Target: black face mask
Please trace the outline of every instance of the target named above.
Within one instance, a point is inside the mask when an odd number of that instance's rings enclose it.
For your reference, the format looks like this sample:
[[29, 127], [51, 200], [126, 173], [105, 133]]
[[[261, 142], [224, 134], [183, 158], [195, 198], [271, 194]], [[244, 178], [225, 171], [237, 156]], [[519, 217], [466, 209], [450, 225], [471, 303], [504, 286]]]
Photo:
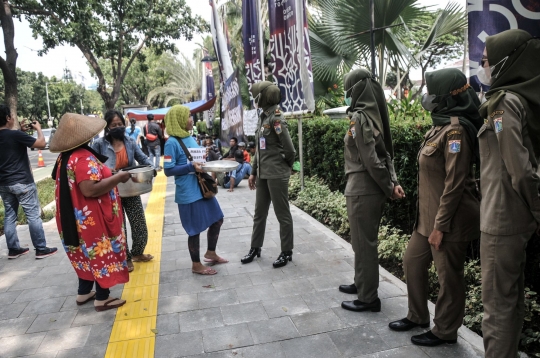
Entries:
[[109, 135], [114, 139], [121, 140], [124, 138], [125, 134], [125, 127], [116, 127], [114, 128], [109, 130]]

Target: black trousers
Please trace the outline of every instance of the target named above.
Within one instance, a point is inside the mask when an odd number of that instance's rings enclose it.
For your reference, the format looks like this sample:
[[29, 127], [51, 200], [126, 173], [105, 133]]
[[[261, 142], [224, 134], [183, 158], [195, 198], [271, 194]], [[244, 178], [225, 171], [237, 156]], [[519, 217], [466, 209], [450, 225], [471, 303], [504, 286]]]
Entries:
[[96, 293], [96, 300], [101, 301], [108, 299], [111, 290], [103, 288], [99, 285], [97, 281], [90, 281], [79, 278], [79, 283], [78, 294], [81, 295], [85, 295], [90, 293], [95, 283]]

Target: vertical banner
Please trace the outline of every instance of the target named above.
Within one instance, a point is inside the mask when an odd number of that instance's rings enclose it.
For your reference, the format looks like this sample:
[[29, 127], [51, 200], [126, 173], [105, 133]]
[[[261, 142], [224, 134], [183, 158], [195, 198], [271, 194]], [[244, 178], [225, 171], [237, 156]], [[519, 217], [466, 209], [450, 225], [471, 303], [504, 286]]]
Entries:
[[263, 46], [261, 42], [261, 28], [259, 8], [259, 0], [243, 0], [242, 5], [243, 27], [242, 29], [246, 76], [250, 94], [251, 101], [253, 102], [253, 98], [251, 92], [252, 85], [258, 82], [263, 81], [264, 77], [263, 72], [264, 64], [263, 59]]
[[[202, 90], [202, 99], [209, 101], [213, 99], [216, 95], [215, 90], [215, 83], [214, 81], [212, 63], [210, 62], [203, 62], [203, 71], [202, 75], [203, 79]], [[206, 122], [208, 128], [210, 128], [210, 124], [213, 122], [215, 113], [215, 105], [209, 110], [204, 112], [204, 118]], [[204, 48], [203, 53], [203, 57], [209, 57], [208, 51]]]
[[211, 31], [214, 45], [220, 66], [222, 74], [222, 79], [228, 79], [234, 72], [231, 59], [228, 48], [226, 40], [224, 35], [222, 22], [219, 16], [214, 0], [209, 0], [210, 5], [212, 8]]
[[286, 112], [295, 112], [307, 110], [314, 110], [315, 106], [313, 90], [313, 78], [311, 68], [311, 59], [304, 0], [268, 0], [270, 24], [270, 47], [273, 65], [273, 76], [282, 93], [281, 108]]
[[237, 72], [234, 72], [223, 85], [223, 90], [222, 107], [221, 111], [222, 115], [221, 121], [222, 133], [221, 138], [228, 142], [232, 137], [236, 137], [240, 141], [244, 141], [243, 120], [243, 112], [242, 99], [240, 89], [238, 82]]
[[[486, 91], [487, 87], [480, 84], [476, 76], [477, 70], [479, 67], [485, 45], [486, 38], [509, 29], [522, 29], [528, 32], [533, 36], [540, 36], [540, 2], [536, 0], [468, 0], [468, 27], [470, 70], [471, 77], [470, 82], [475, 89], [480, 92], [480, 85]], [[514, 49], [509, 49], [508, 52], [512, 51]]]

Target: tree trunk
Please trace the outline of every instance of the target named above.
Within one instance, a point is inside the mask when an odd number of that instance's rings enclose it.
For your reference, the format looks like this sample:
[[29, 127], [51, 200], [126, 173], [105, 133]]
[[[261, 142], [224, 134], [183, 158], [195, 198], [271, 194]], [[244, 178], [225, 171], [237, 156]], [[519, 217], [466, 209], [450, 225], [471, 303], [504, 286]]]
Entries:
[[0, 9], [0, 20], [3, 32], [6, 58], [0, 57], [0, 68], [3, 74], [5, 85], [5, 102], [10, 107], [11, 113], [11, 117], [15, 119], [15, 127], [19, 129], [19, 124], [17, 118], [17, 113], [18, 97], [16, 65], [18, 54], [14, 45], [14, 34], [15, 36], [14, 26], [10, 4], [7, 0], [3, 0]]

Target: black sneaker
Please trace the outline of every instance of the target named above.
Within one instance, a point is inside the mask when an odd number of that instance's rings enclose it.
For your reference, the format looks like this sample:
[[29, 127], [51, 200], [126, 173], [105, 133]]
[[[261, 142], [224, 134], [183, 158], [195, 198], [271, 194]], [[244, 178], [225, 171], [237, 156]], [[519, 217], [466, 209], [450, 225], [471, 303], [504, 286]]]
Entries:
[[57, 253], [57, 248], [47, 248], [40, 250], [36, 250], [36, 259], [42, 259], [53, 255]]
[[18, 249], [9, 249], [8, 258], [9, 259], [15, 259], [19, 257], [28, 253], [29, 252], [29, 248], [20, 248]]

